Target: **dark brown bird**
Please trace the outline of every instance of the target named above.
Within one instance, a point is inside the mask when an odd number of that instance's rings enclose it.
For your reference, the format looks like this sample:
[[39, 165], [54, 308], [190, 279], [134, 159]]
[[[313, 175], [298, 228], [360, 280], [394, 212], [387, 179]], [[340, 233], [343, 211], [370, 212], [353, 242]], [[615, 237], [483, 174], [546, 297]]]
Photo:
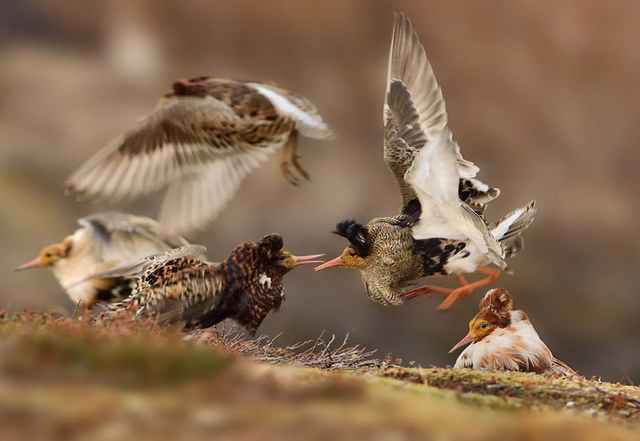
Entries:
[[297, 184], [300, 176], [308, 178], [308, 174], [299, 163], [297, 151], [298, 134], [313, 138], [324, 139], [330, 137], [331, 132], [309, 100], [270, 83], [233, 80], [206, 76], [175, 82], [171, 91], [164, 96], [152, 112], [137, 122], [131, 130], [116, 139], [81, 166], [65, 183], [67, 189], [82, 199], [106, 200], [114, 202], [125, 198], [132, 199], [169, 185], [159, 218], [163, 231], [173, 234], [184, 234], [201, 229], [221, 211], [237, 190], [245, 176], [255, 169], [275, 150], [283, 148], [280, 166], [283, 174], [292, 184]]
[[[384, 158], [399, 184], [403, 205], [399, 216], [372, 219], [366, 226], [353, 220], [346, 220], [338, 224], [335, 232], [349, 240], [350, 244], [340, 256], [320, 266], [316, 270], [340, 266], [352, 267], [360, 270], [368, 296], [381, 304], [397, 305], [410, 298], [425, 294], [440, 293], [449, 295], [438, 309], [449, 309], [458, 297], [470, 295], [473, 290], [497, 280], [501, 269], [507, 269], [505, 258], [514, 254], [522, 247], [521, 233], [532, 222], [535, 211], [535, 201], [514, 211], [498, 222], [488, 225], [484, 218], [485, 205], [499, 195], [499, 191], [475, 179], [478, 167], [462, 158], [459, 147], [447, 127], [447, 116], [444, 99], [424, 50], [408, 19], [401, 14], [396, 17], [392, 40], [384, 114], [385, 125]], [[427, 286], [403, 292], [416, 279], [437, 274], [455, 274], [462, 286], [454, 290], [431, 286]], [[487, 278], [468, 284], [461, 273], [472, 273], [478, 271], [485, 274]], [[499, 268], [488, 268], [492, 263]]]
[[204, 252], [203, 247], [185, 247], [139, 261], [125, 267], [123, 273], [130, 275], [135, 272], [142, 272], [133, 293], [128, 299], [109, 308], [118, 312], [133, 305], [138, 308], [138, 314], [156, 316], [161, 323], [182, 323], [187, 329], [210, 327], [227, 318], [233, 318], [250, 333], [254, 334], [268, 313], [279, 309], [284, 299], [283, 277], [297, 266], [319, 263], [323, 261], [312, 260], [322, 255], [296, 256], [282, 250], [283, 240], [279, 234], [270, 234], [258, 242], [251, 242], [239, 245], [223, 263], [210, 263], [193, 256]]
[[160, 234], [160, 226], [155, 220], [146, 217], [116, 212], [96, 214], [77, 220], [81, 227], [61, 242], [45, 247], [37, 258], [15, 269], [22, 270], [39, 267], [49, 267], [60, 284], [73, 302], [89, 308], [100, 302], [109, 302], [120, 301], [131, 294], [132, 284], [130, 279], [121, 277], [90, 277], [97, 273], [149, 255], [188, 245], [187, 240], [177, 236], [167, 236]]

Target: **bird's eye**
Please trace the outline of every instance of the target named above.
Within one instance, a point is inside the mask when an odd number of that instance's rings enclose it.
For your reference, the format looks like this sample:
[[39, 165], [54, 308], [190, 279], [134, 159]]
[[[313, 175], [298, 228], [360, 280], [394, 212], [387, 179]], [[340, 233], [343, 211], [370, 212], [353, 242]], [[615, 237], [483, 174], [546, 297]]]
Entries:
[[479, 326], [479, 329], [485, 329], [488, 325], [489, 324], [485, 322], [483, 323]]
[[348, 253], [350, 255], [348, 256], [355, 257], [356, 255], [355, 251], [351, 251]]
[[44, 256], [47, 258], [49, 258], [53, 255], [49, 252], [44, 254], [46, 255]]
[[286, 256], [284, 255], [280, 255], [279, 258], [279, 260], [283, 261], [286, 260]]

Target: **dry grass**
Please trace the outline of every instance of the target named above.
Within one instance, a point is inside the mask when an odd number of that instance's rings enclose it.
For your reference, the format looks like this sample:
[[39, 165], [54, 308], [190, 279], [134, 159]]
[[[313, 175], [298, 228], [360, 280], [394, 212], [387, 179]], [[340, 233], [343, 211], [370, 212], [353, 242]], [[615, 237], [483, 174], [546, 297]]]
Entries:
[[152, 320], [131, 320], [123, 315], [95, 322], [89, 314], [78, 320], [31, 313], [10, 316], [0, 312], [0, 427], [4, 439], [132, 439], [140, 437], [159, 439], [209, 439], [213, 434], [223, 439], [253, 440], [302, 439], [372, 439], [525, 440], [639, 440], [640, 426], [637, 422], [640, 396], [638, 388], [577, 378], [560, 378], [533, 374], [404, 368], [391, 359], [375, 360], [373, 351], [349, 345], [347, 340], [320, 337], [283, 348], [277, 347], [277, 339], [251, 339], [232, 328], [213, 329], [185, 335], [176, 328], [161, 328]]
[[248, 339], [246, 334], [239, 332], [236, 326], [228, 328], [223, 327], [203, 330], [193, 334], [194, 340], [207, 345], [263, 363], [278, 365], [287, 364], [317, 368], [329, 371], [348, 370], [360, 371], [370, 369], [377, 369], [389, 367], [389, 360], [381, 361], [373, 358], [376, 351], [369, 351], [357, 345], [350, 346], [348, 342], [348, 333], [339, 345], [335, 345], [336, 339], [334, 334], [327, 342], [324, 337], [324, 333], [315, 339], [300, 342], [284, 347], [277, 346], [276, 341], [279, 336], [270, 339], [266, 336], [260, 336], [254, 339]]

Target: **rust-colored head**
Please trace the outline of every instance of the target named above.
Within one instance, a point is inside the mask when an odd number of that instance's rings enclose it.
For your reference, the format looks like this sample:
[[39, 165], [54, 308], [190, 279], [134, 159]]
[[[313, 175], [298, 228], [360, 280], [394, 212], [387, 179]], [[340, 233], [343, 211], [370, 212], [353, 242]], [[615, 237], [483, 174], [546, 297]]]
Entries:
[[70, 241], [66, 241], [59, 244], [54, 244], [46, 247], [42, 250], [37, 258], [20, 266], [15, 269], [17, 271], [40, 267], [49, 267], [53, 266], [61, 259], [67, 257], [71, 247]]
[[469, 333], [449, 351], [450, 353], [463, 346], [472, 342], [478, 342], [490, 335], [496, 328], [503, 328], [509, 325], [511, 318], [511, 313], [513, 302], [509, 293], [505, 290], [499, 288], [488, 291], [480, 303], [480, 311], [469, 323]]

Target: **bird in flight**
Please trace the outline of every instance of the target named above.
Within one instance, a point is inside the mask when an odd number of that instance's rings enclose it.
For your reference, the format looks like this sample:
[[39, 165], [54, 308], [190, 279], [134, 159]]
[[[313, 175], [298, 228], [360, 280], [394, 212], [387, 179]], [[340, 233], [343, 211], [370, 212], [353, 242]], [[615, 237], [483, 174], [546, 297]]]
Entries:
[[293, 184], [310, 177], [300, 164], [297, 151], [299, 134], [309, 138], [324, 139], [331, 137], [331, 131], [319, 115], [316, 108], [308, 99], [270, 83], [235, 80], [206, 76], [175, 82], [171, 91], [164, 95], [151, 113], [141, 119], [128, 131], [106, 146], [71, 175], [65, 183], [68, 192], [76, 195], [80, 199], [104, 200], [114, 202], [124, 199], [132, 199], [168, 186], [159, 217], [163, 232], [170, 234], [187, 234], [200, 230], [215, 218], [237, 191], [243, 179], [267, 159], [269, 154], [281, 148], [280, 168], [286, 179]]
[[[498, 196], [500, 192], [476, 179], [479, 168], [462, 157], [459, 146], [447, 126], [447, 114], [444, 99], [424, 50], [408, 19], [402, 14], [397, 14], [393, 32], [384, 109], [384, 158], [398, 183], [402, 198], [401, 213], [394, 217], [375, 218], [365, 225], [350, 219], [338, 223], [335, 232], [351, 242], [341, 255], [316, 268], [316, 270], [342, 266], [360, 270], [368, 297], [384, 305], [399, 305], [405, 299], [436, 293], [448, 295], [437, 309], [449, 309], [458, 298], [470, 295], [473, 290], [491, 283], [499, 277], [501, 270], [508, 270], [505, 259], [519, 251], [523, 244], [521, 234], [531, 223], [536, 210], [535, 201], [515, 210], [499, 221], [489, 224], [484, 217], [485, 205]], [[437, 274], [455, 274], [461, 286], [455, 289], [427, 286], [405, 291], [416, 279]], [[487, 277], [469, 284], [462, 274], [477, 272]]]

